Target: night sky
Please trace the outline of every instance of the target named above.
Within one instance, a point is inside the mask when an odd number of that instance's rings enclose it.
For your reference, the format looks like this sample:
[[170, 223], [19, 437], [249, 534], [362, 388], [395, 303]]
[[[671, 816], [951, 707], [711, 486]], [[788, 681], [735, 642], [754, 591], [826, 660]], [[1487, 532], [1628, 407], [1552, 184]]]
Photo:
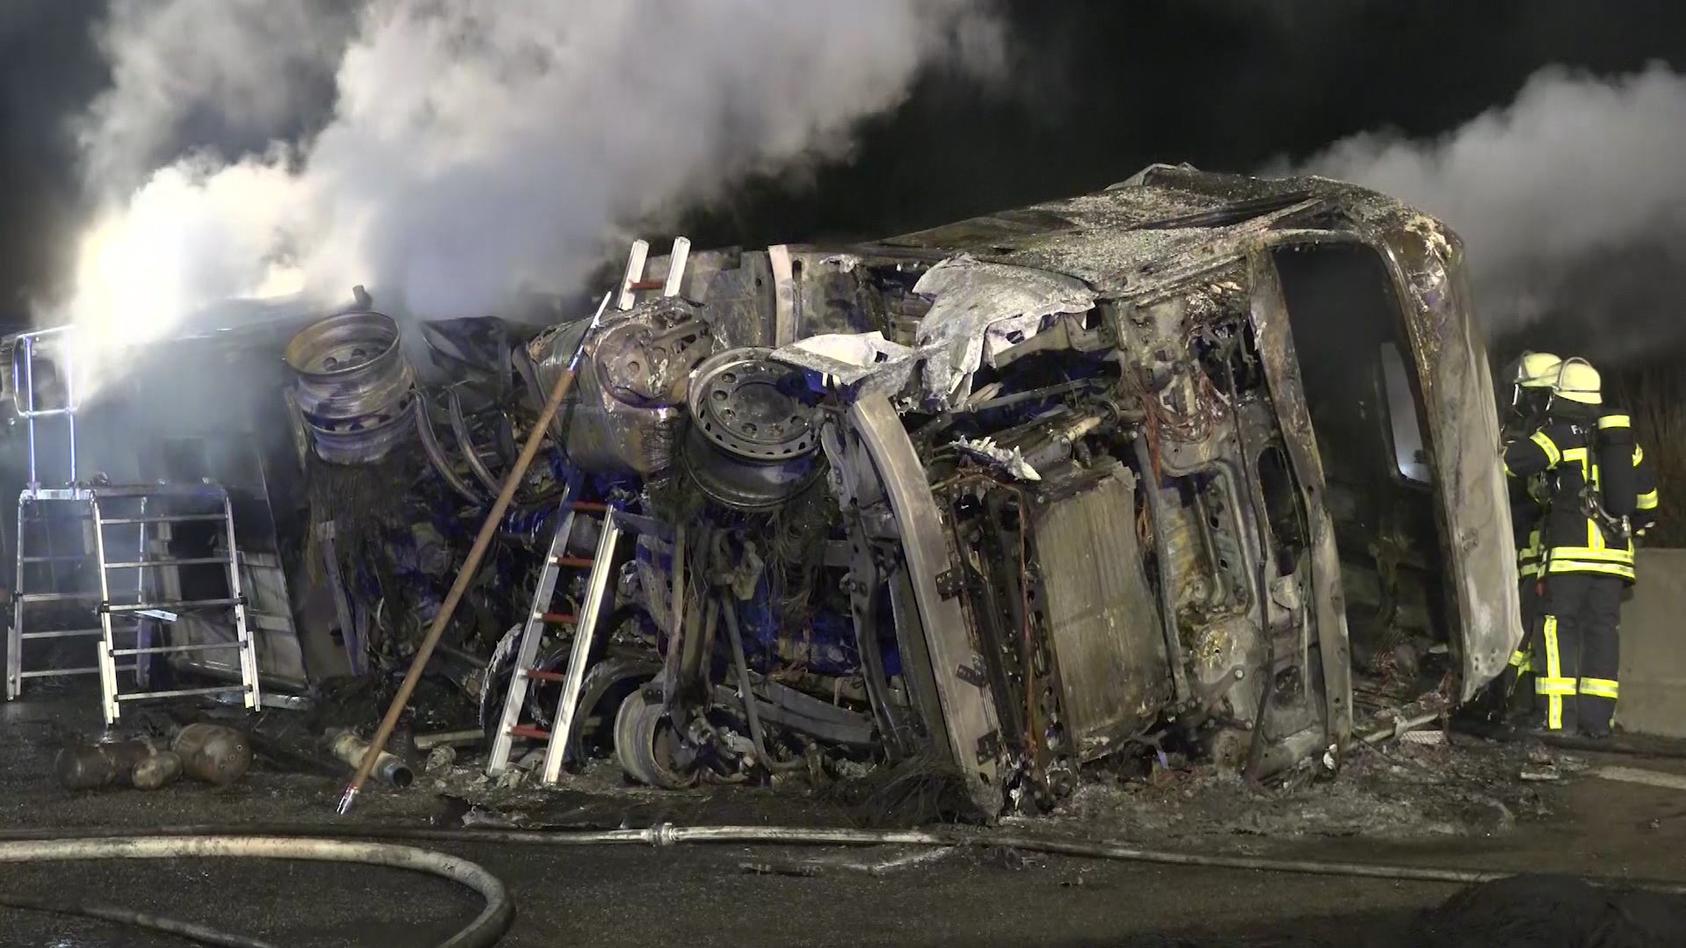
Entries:
[[[1131, 0], [1127, 2], [1009, 2], [1011, 66], [1005, 78], [987, 86], [957, 75], [929, 74], [900, 109], [866, 122], [852, 156], [794, 180], [747, 182], [724, 205], [691, 215], [686, 230], [702, 245], [879, 236], [1104, 186], [1154, 161], [1186, 161], [1208, 169], [1249, 171], [1278, 156], [1301, 157], [1354, 132], [1391, 126], [1411, 136], [1432, 136], [1511, 98], [1531, 73], [1553, 63], [1607, 75], [1634, 70], [1655, 59], [1686, 69], [1686, 4], [1659, 0], [1601, 3], [1554, 0], [1338, 0], [1272, 3], [1237, 0]], [[14, 326], [27, 318], [27, 299], [61, 284], [80, 211], [75, 152], [67, 123], [108, 80], [90, 31], [104, 0], [7, 0], [0, 9], [0, 218], [0, 318]]]

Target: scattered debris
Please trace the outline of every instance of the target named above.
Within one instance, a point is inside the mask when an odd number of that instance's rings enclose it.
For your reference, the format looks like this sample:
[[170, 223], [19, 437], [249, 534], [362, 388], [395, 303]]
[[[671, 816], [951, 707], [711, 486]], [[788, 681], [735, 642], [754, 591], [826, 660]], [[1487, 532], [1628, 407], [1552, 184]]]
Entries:
[[442, 744], [434, 747], [428, 754], [423, 770], [430, 775], [435, 775], [449, 771], [456, 762], [456, 752], [454, 747], [448, 744]]
[[1015, 447], [1010, 450], [999, 447], [992, 438], [969, 439], [961, 438], [954, 441], [954, 446], [967, 455], [977, 458], [997, 467], [1014, 479], [1029, 481], [1040, 481], [1042, 476], [1023, 458], [1021, 447]]

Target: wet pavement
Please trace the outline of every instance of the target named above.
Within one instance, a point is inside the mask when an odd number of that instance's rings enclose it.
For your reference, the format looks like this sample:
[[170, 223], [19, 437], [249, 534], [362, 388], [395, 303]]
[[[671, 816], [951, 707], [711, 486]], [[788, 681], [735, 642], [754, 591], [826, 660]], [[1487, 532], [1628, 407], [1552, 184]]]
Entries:
[[[1096, 861], [999, 849], [985, 835], [975, 844], [933, 854], [896, 847], [849, 850], [782, 847], [525, 846], [476, 842], [424, 844], [478, 861], [507, 882], [517, 902], [517, 918], [503, 944], [857, 945], [861, 944], [1420, 945], [1412, 920], [1457, 892], [1457, 885]], [[1686, 775], [1686, 761], [1551, 754], [1458, 738], [1453, 742], [1354, 755], [1337, 779], [1307, 777], [1266, 791], [1201, 771], [1165, 770], [1137, 783], [1102, 778], [1049, 817], [1010, 819], [1006, 829], [1123, 840], [1175, 850], [1686, 880], [1686, 791], [1594, 777], [1608, 764]], [[437, 943], [478, 911], [477, 897], [446, 882], [395, 870], [264, 861], [183, 860], [151, 863], [43, 863], [4, 866], [4, 892], [80, 897], [204, 922], [287, 945], [423, 945]], [[262, 762], [238, 784], [222, 789], [184, 781], [151, 793], [122, 789], [71, 793], [56, 786], [49, 765], [67, 729], [91, 726], [95, 702], [67, 697], [18, 701], [0, 710], [0, 829], [283, 823], [342, 824], [332, 811], [343, 781], [336, 776], [284, 772]], [[788, 789], [717, 788], [674, 794], [624, 788], [609, 768], [594, 768], [564, 791], [498, 792], [465, 767], [447, 775], [421, 775], [409, 791], [370, 790], [350, 819], [359, 825], [462, 827], [470, 796], [483, 805], [469, 818], [546, 825], [647, 825], [654, 822], [848, 825], [855, 814]], [[183, 944], [103, 923], [4, 909], [0, 944], [46, 946]], [[1523, 770], [1557, 779], [1522, 781]]]

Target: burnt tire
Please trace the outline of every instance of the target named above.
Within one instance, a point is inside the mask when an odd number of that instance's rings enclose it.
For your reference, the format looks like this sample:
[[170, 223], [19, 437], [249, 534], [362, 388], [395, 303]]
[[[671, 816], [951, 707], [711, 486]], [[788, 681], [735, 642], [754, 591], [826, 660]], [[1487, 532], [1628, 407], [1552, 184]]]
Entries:
[[627, 777], [632, 781], [661, 789], [681, 789], [694, 784], [697, 778], [679, 763], [680, 736], [659, 701], [651, 701], [640, 688], [629, 694], [621, 704], [615, 720], [614, 737], [615, 756]]

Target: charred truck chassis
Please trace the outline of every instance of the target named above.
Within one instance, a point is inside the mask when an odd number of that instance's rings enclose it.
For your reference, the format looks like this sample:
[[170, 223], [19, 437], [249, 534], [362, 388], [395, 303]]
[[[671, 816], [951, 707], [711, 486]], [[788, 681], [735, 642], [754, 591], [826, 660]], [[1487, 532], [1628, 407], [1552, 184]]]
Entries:
[[[615, 486], [628, 510], [685, 527], [676, 543], [643, 541], [621, 584], [621, 606], [640, 615], [609, 647], [636, 655], [615, 729], [616, 753], [636, 779], [677, 786], [701, 773], [732, 780], [796, 766], [827, 748], [858, 761], [928, 761], [963, 779], [982, 813], [1049, 803], [1101, 758], [1178, 739], [1256, 777], [1343, 749], [1366, 710], [1354, 694], [1454, 704], [1494, 677], [1519, 637], [1492, 389], [1465, 295], [1459, 241], [1436, 222], [1375, 193], [1323, 179], [1263, 181], [1158, 165], [1100, 194], [990, 216], [870, 245], [692, 253], [677, 298], [636, 299], [588, 340], [572, 429], [563, 433], [575, 465]], [[573, 323], [529, 345], [543, 382], [567, 363], [585, 328]], [[616, 708], [581, 708], [607, 723]]]
[[[425, 327], [435, 371], [417, 372], [379, 464], [334, 456], [342, 471], [313, 490], [311, 504], [343, 495], [338, 512], [312, 509], [312, 524], [340, 517], [339, 545], [370, 504], [385, 512], [356, 547], [362, 558], [399, 538], [402, 556], [383, 571], [342, 554], [341, 622], [391, 646], [397, 624], [436, 607], [461, 537], [468, 535], [553, 380], [578, 358], [575, 386], [551, 433], [554, 448], [522, 487], [472, 611], [445, 640], [487, 722], [499, 720], [516, 630], [497, 641], [534, 585], [563, 486], [633, 528], [602, 552], [596, 528], [570, 532], [563, 562], [605, 562], [606, 575], [565, 574], [537, 614], [559, 619], [542, 641], [522, 721], [578, 721], [562, 752], [571, 763], [609, 750], [633, 779], [658, 786], [765, 779], [787, 769], [854, 774], [879, 763], [947, 775], [983, 817], [1057, 801], [1095, 764], [1176, 746], [1258, 778], [1310, 760], [1337, 760], [1357, 727], [1406, 703], [1457, 704], [1499, 673], [1521, 633], [1493, 391], [1464, 287], [1460, 242], [1437, 222], [1376, 193], [1321, 178], [1264, 181], [1157, 165], [1108, 190], [863, 245], [695, 252], [681, 263], [642, 256], [601, 321], [563, 323], [533, 335], [496, 320], [458, 320]], [[591, 581], [613, 591], [594, 629], [572, 628]], [[334, 489], [360, 462], [370, 486], [363, 494]], [[413, 480], [401, 501], [385, 482], [395, 471]], [[558, 716], [559, 694], [578, 694], [578, 705]], [[335, 466], [307, 462], [307, 480]]]

